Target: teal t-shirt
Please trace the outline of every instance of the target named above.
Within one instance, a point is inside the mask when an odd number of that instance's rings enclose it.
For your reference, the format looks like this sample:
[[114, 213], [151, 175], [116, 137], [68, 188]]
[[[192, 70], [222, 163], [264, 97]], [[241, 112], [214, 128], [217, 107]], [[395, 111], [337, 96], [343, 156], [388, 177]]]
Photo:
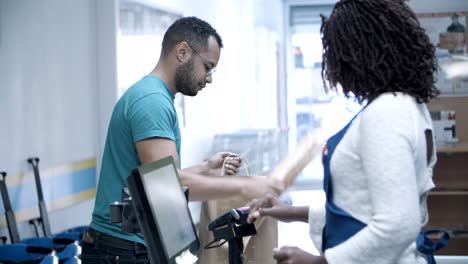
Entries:
[[135, 145], [137, 141], [153, 137], [167, 138], [175, 141], [178, 155], [180, 155], [181, 136], [176, 111], [174, 105], [174, 96], [162, 80], [153, 75], [147, 75], [128, 89], [118, 101], [114, 108], [109, 125], [102, 162], [94, 210], [90, 226], [96, 230], [120, 238], [137, 242], [144, 243], [142, 235], [138, 234], [122, 233], [120, 225], [111, 224], [109, 220], [109, 204], [121, 200], [121, 189], [128, 186], [126, 180], [132, 169], [141, 165]]

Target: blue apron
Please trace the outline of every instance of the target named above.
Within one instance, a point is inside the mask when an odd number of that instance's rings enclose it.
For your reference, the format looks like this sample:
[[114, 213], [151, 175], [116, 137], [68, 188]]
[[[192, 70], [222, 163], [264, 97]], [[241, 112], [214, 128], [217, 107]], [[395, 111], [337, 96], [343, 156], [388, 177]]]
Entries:
[[[330, 164], [331, 158], [336, 147], [343, 137], [354, 120], [359, 114], [359, 112], [343, 129], [329, 139], [323, 151], [324, 181], [323, 179], [324, 190], [326, 194], [326, 202], [325, 206], [326, 210], [326, 221], [322, 236], [322, 252], [325, 252], [326, 249], [331, 248], [345, 241], [365, 227], [366, 227], [366, 224], [356, 219], [347, 212], [336, 205], [333, 200], [333, 192], [331, 183]], [[435, 263], [433, 253], [437, 250], [447, 245], [448, 243], [449, 236], [447, 232], [439, 230], [428, 230], [430, 231], [421, 232], [416, 241], [418, 250], [422, 253], [426, 255], [428, 263], [431, 264]], [[430, 240], [426, 235], [443, 232], [443, 237], [436, 243]]]

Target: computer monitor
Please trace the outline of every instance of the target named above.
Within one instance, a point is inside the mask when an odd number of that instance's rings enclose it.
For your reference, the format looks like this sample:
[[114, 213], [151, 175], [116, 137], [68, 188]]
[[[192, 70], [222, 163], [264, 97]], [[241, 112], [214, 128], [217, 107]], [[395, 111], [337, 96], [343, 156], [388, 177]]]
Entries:
[[175, 258], [189, 248], [192, 252], [198, 250], [199, 242], [195, 227], [193, 223], [187, 202], [179, 180], [179, 177], [172, 156], [169, 156], [160, 160], [147, 164], [141, 166], [133, 170], [127, 180], [129, 189], [140, 227], [142, 233], [151, 259], [151, 263], [156, 264], [175, 263]]

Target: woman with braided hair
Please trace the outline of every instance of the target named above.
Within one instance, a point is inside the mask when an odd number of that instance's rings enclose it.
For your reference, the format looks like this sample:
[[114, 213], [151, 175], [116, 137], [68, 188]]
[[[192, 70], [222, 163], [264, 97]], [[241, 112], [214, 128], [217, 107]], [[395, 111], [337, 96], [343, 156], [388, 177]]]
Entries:
[[341, 87], [345, 95], [355, 97], [364, 107], [344, 128], [328, 140], [323, 153], [324, 177], [324, 189], [327, 200], [324, 208], [319, 209], [288, 206], [272, 195], [251, 201], [249, 222], [266, 215], [284, 221], [302, 221], [309, 222], [312, 238], [315, 244], [323, 253], [319, 256], [314, 256], [296, 247], [285, 247], [275, 250], [273, 254], [278, 263], [434, 263], [433, 252], [444, 245], [449, 238], [446, 232], [439, 243], [433, 243], [427, 239], [422, 230], [428, 219], [426, 200], [429, 191], [433, 188], [432, 171], [436, 161], [436, 154], [432, 131], [432, 123], [426, 103], [438, 95], [434, 75], [437, 69], [434, 47], [412, 11], [403, 0], [341, 0], [335, 6], [329, 18], [324, 17], [321, 29], [323, 45], [322, 76], [326, 89], [336, 90]]

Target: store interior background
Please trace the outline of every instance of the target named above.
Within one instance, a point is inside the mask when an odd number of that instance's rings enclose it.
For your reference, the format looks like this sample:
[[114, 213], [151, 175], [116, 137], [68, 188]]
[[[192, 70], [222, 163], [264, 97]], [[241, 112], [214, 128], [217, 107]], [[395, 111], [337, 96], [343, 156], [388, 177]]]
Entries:
[[[34, 236], [27, 220], [39, 215], [32, 171], [26, 159], [33, 156], [41, 157], [40, 166], [52, 230], [57, 231], [73, 226], [88, 224], [91, 218], [96, 184], [109, 118], [114, 105], [125, 88], [152, 69], [159, 55], [159, 47], [144, 46], [144, 40], [135, 46], [123, 41], [119, 24], [120, 7], [131, 1], [117, 0], [0, 0], [0, 171], [8, 172], [7, 181], [22, 237]], [[215, 136], [242, 130], [278, 129], [289, 132], [285, 143], [293, 150], [300, 129], [297, 124], [296, 86], [301, 84], [294, 80], [294, 61], [289, 12], [290, 6], [313, 5], [326, 8], [337, 1], [327, 0], [291, 1], [285, 0], [137, 0], [133, 2], [180, 16], [197, 16], [211, 23], [223, 38], [224, 46], [213, 82], [195, 97], [186, 97], [180, 102], [182, 123], [182, 167], [190, 166], [204, 159], [212, 152]], [[317, 166], [308, 168], [310, 174], [302, 175], [289, 193], [291, 199], [297, 204], [322, 204], [320, 173]], [[412, 0], [408, 3], [416, 12], [468, 12], [468, 0]], [[307, 237], [307, 226], [295, 225], [282, 234], [296, 232], [297, 236], [280, 235], [280, 244], [300, 245], [313, 253], [315, 249]], [[337, 99], [337, 105], [347, 111], [331, 124], [327, 133], [342, 125], [357, 108], [351, 100]], [[1, 205], [0, 236], [8, 235]], [[190, 204], [196, 220], [198, 204]]]

